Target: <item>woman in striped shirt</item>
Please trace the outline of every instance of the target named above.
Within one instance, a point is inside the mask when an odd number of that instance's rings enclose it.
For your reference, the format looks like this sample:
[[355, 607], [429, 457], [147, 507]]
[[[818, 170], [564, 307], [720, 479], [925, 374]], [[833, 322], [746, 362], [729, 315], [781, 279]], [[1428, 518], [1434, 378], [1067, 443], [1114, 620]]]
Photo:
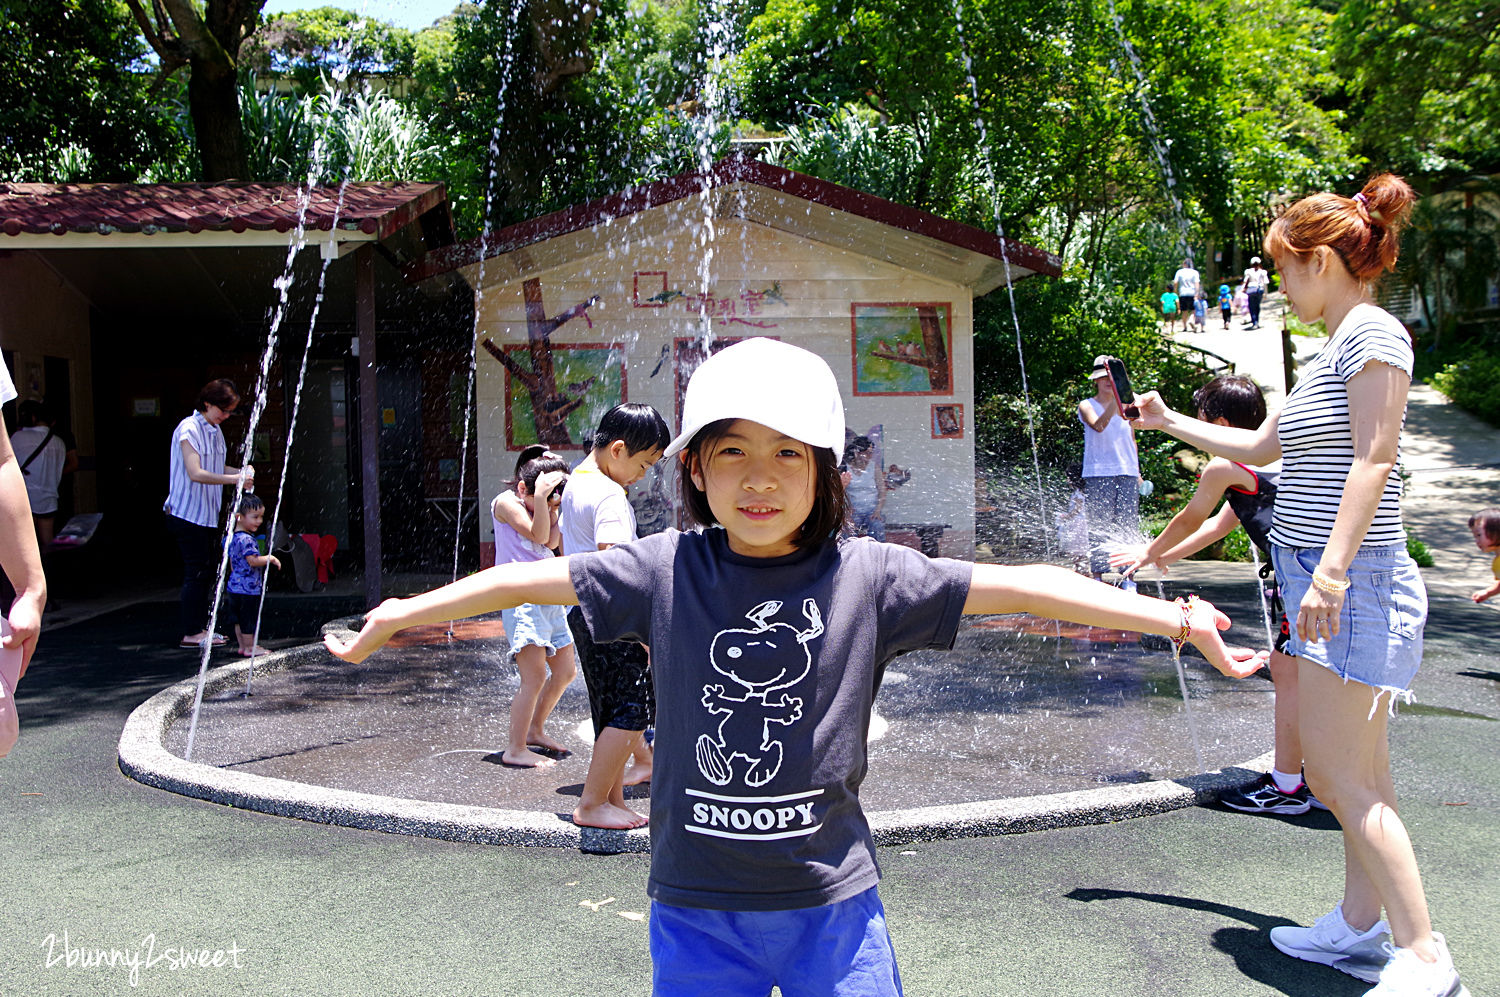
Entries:
[[1378, 984], [1369, 995], [1453, 997], [1465, 994], [1441, 935], [1433, 932], [1412, 845], [1397, 812], [1387, 746], [1387, 723], [1396, 698], [1410, 700], [1410, 685], [1420, 662], [1427, 604], [1424, 584], [1406, 549], [1399, 507], [1400, 483], [1396, 468], [1413, 360], [1411, 340], [1399, 322], [1375, 304], [1371, 284], [1396, 262], [1399, 231], [1416, 195], [1403, 180], [1387, 174], [1372, 178], [1353, 199], [1326, 193], [1303, 198], [1273, 223], [1264, 241], [1292, 307], [1304, 322], [1324, 321], [1331, 334], [1328, 344], [1306, 367], [1282, 409], [1255, 431], [1212, 426], [1170, 411], [1154, 392], [1141, 398], [1138, 427], [1159, 429], [1225, 458], [1260, 465], [1284, 459], [1270, 537], [1277, 574], [1294, 628], [1285, 652], [1298, 660], [1301, 735], [1309, 788], [1337, 815], [1344, 832], [1346, 857], [1343, 901], [1311, 928], [1277, 927], [1270, 940], [1280, 951]]
[[169, 459], [169, 493], [163, 507], [169, 531], [177, 541], [185, 569], [181, 593], [181, 647], [199, 647], [205, 639], [221, 645], [226, 639], [207, 630], [209, 604], [222, 545], [220, 515], [224, 487], [237, 485], [243, 472], [246, 490], [253, 486], [253, 467], [247, 464], [243, 469], [226, 466], [227, 449], [220, 425], [236, 410], [240, 398], [233, 381], [219, 378], [205, 385], [199, 395], [196, 411], [181, 421], [173, 431]]

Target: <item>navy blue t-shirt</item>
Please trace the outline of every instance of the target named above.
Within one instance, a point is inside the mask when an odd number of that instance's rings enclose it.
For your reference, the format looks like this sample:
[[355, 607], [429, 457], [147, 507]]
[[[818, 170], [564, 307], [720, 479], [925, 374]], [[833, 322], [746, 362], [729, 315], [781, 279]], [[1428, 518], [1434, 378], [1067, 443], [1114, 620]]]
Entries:
[[732, 553], [722, 528], [698, 534], [672, 530], [570, 559], [570, 575], [595, 641], [635, 640], [649, 645], [658, 707], [651, 804], [652, 866], [647, 892], [658, 901], [677, 906], [730, 910], [798, 909], [840, 902], [875, 885], [879, 877], [872, 837], [857, 794], [867, 768], [866, 743], [872, 702], [887, 663], [905, 650], [952, 647], [973, 573], [969, 562], [928, 558], [911, 549], [862, 538], [826, 544], [778, 558], [751, 558]]
[[262, 578], [260, 570], [249, 565], [246, 557], [259, 555], [259, 550], [254, 537], [250, 534], [242, 531], [237, 531], [230, 540], [230, 571], [227, 587], [229, 592], [248, 595], [260, 595], [262, 590]]

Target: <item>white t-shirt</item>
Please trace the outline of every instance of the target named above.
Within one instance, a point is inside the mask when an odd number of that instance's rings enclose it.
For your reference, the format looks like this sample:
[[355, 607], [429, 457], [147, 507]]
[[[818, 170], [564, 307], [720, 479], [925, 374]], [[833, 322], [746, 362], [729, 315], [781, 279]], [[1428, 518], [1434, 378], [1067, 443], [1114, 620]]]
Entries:
[[[45, 425], [19, 429], [11, 437], [11, 443], [18, 465], [26, 465], [23, 474], [32, 512], [37, 515], [49, 515], [56, 512], [58, 504], [58, 487], [66, 457], [66, 447], [61, 438], [55, 435], [48, 439], [49, 430]], [[32, 457], [39, 447], [41, 452]]]
[[7, 403], [17, 398], [18, 394], [9, 372], [4, 363], [0, 361], [0, 404]]
[[1189, 267], [1185, 267], [1178, 270], [1174, 276], [1174, 282], [1177, 293], [1181, 296], [1197, 297], [1201, 287], [1201, 277], [1197, 270]]
[[[1324, 547], [1328, 542], [1354, 454], [1346, 383], [1372, 361], [1384, 362], [1411, 375], [1414, 353], [1406, 330], [1392, 315], [1369, 303], [1352, 308], [1323, 350], [1305, 367], [1298, 382], [1288, 396], [1277, 427], [1283, 457], [1270, 542], [1291, 548]], [[1395, 467], [1388, 475], [1375, 516], [1361, 544], [1386, 547], [1406, 541], [1399, 508], [1401, 480]]]
[[1244, 271], [1243, 278], [1243, 288], [1247, 293], [1258, 290], [1263, 291], [1269, 286], [1269, 273], [1263, 268], [1256, 266]]
[[[1100, 432], [1093, 430], [1084, 422], [1082, 412], [1077, 416], [1084, 425], [1084, 443], [1083, 477], [1139, 476], [1139, 460], [1133, 435], [1128, 425], [1119, 416], [1117, 412]], [[1098, 418], [1103, 412], [1105, 406], [1092, 397], [1083, 400]]]
[[598, 544], [620, 544], [636, 539], [636, 520], [624, 488], [604, 474], [590, 459], [586, 458], [570, 473], [560, 505], [560, 528], [564, 555], [598, 551]]

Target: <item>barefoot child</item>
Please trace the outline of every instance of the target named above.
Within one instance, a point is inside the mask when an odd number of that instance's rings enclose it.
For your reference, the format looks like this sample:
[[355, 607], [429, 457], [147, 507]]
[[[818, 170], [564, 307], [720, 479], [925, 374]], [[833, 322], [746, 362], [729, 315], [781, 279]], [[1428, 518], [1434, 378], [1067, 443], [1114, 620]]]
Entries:
[[1469, 518], [1468, 524], [1479, 550], [1487, 554], [1495, 555], [1491, 566], [1495, 581], [1487, 588], [1471, 592], [1471, 599], [1476, 603], [1482, 603], [1500, 594], [1500, 507], [1493, 507], [1479, 511]]
[[[1221, 539], [1241, 524], [1270, 567], [1269, 534], [1276, 495], [1277, 476], [1216, 456], [1205, 466], [1193, 497], [1151, 543], [1111, 554], [1110, 561], [1130, 578], [1139, 568], [1154, 565], [1165, 574], [1169, 565]], [[1275, 686], [1274, 725], [1275, 760], [1272, 771], [1247, 789], [1225, 794], [1219, 801], [1227, 807], [1246, 813], [1303, 814], [1313, 807], [1325, 809], [1308, 790], [1302, 778], [1302, 751], [1298, 730], [1296, 662], [1282, 651], [1290, 633], [1279, 595], [1272, 586], [1272, 616], [1278, 627], [1268, 665]], [[1199, 421], [1255, 431], [1265, 420], [1267, 411], [1261, 387], [1244, 375], [1222, 375], [1205, 384], [1193, 395]], [[1226, 500], [1216, 513], [1212, 511], [1222, 497]]]
[[[502, 755], [502, 764], [524, 768], [553, 766], [556, 758], [567, 755], [565, 747], [546, 733], [544, 724], [576, 673], [572, 638], [564, 606], [527, 603], [502, 611], [503, 622], [521, 682], [511, 705], [508, 744]], [[567, 461], [538, 444], [525, 448], [518, 457], [514, 487], [498, 494], [492, 503], [496, 565], [550, 559], [561, 542], [558, 524], [558, 505], [568, 474]]]
[[775, 984], [805, 994], [895, 995], [901, 987], [879, 896], [873, 838], [859, 803], [872, 701], [887, 661], [906, 650], [953, 645], [961, 613], [1035, 613], [1104, 626], [1133, 628], [1193, 642], [1220, 671], [1239, 676], [1259, 668], [1260, 657], [1226, 649], [1217, 632], [1229, 621], [1206, 603], [1170, 604], [1093, 583], [1054, 566], [1010, 567], [925, 557], [916, 551], [863, 538], [840, 539], [848, 507], [838, 468], [845, 418], [836, 378], [822, 358], [778, 340], [750, 339], [729, 346], [697, 368], [685, 393], [681, 433], [666, 450], [679, 457], [682, 497], [689, 515], [708, 529], [698, 534], [669, 531], [599, 552], [532, 564], [499, 567], [409, 600], [387, 600], [368, 615], [362, 632], [348, 644], [328, 637], [329, 650], [348, 661], [361, 661], [402, 628], [534, 599], [578, 604], [595, 638], [648, 641], [660, 700], [653, 795], [650, 939], [655, 994], [766, 995]]
[[[623, 787], [648, 781], [652, 775], [651, 751], [642, 736], [653, 720], [654, 696], [647, 649], [639, 639], [592, 638], [587, 619], [576, 609], [568, 614], [588, 692], [596, 741], [574, 819], [578, 825], [622, 829], [643, 826], [647, 819], [626, 806]], [[560, 511], [564, 554], [593, 553], [636, 539], [636, 521], [625, 491], [659, 460], [671, 434], [659, 413], [648, 405], [626, 404], [607, 411], [590, 440], [591, 452], [573, 471]]]
[[238, 642], [238, 653], [244, 657], [260, 656], [269, 653], [257, 644], [258, 631], [256, 627], [263, 587], [263, 568], [268, 564], [280, 569], [280, 561], [272, 554], [261, 555], [255, 537], [264, 519], [264, 502], [253, 493], [244, 493], [236, 513], [236, 531], [230, 542], [230, 573], [227, 585], [228, 602], [235, 619], [235, 631]]

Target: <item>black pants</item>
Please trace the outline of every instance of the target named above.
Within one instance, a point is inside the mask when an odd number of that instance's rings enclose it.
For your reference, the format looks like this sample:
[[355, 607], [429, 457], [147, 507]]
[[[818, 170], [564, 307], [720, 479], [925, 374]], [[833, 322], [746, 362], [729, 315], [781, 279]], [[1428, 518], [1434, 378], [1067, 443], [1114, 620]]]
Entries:
[[177, 542], [183, 565], [183, 579], [180, 597], [181, 619], [181, 636], [190, 636], [207, 628], [211, 596], [218, 569], [219, 533], [218, 529], [198, 525], [169, 514], [166, 518], [168, 530]]
[[1263, 294], [1265, 292], [1259, 290], [1247, 291], [1247, 303], [1250, 321], [1252, 325], [1258, 325]]
[[630, 641], [594, 643], [581, 610], [575, 607], [568, 612], [568, 623], [574, 638], [575, 653], [585, 680], [596, 738], [607, 727], [630, 731], [641, 731], [651, 726], [654, 720], [655, 697], [648, 652], [643, 645]]

